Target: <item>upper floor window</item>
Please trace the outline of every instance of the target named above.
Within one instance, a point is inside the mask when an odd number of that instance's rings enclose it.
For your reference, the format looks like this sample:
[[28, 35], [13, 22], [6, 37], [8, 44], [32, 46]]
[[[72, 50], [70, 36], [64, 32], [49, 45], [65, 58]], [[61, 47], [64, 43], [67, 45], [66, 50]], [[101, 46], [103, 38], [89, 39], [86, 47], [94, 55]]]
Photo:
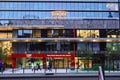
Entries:
[[28, 37], [28, 38], [32, 36], [32, 30], [18, 30], [18, 37]]
[[99, 36], [99, 30], [78, 30], [76, 31], [77, 37], [84, 38], [98, 38]]

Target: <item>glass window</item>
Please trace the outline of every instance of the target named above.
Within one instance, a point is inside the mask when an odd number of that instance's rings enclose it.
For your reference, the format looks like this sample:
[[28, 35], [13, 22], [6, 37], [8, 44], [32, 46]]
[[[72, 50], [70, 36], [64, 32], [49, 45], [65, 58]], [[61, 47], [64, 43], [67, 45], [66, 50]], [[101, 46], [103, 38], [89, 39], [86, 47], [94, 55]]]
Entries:
[[110, 38], [115, 38], [119, 37], [119, 30], [107, 30], [107, 37]]
[[99, 30], [77, 30], [76, 33], [77, 33], [77, 37], [86, 38], [98, 38], [99, 36]]
[[41, 36], [41, 30], [33, 30], [33, 38], [40, 38]]
[[72, 2], [33, 2], [35, 3], [31, 2], [0, 2], [1, 8], [1, 9], [5, 10], [3, 9], [13, 10], [11, 9], [16, 10], [24, 10], [22, 9], [27, 10], [90, 10], [88, 9], [93, 10], [108, 10], [112, 9], [113, 10], [117, 10], [118, 6], [118, 4], [116, 3], [96, 3], [92, 2], [88, 3]]
[[18, 30], [18, 36], [22, 36], [23, 34], [22, 30]]
[[23, 33], [26, 34], [32, 34], [32, 30], [23, 30]]
[[89, 51], [99, 51], [100, 50], [100, 46], [99, 43], [95, 42], [80, 42], [82, 43], [77, 43], [77, 50], [80, 50], [84, 52], [88, 50]]
[[12, 38], [12, 32], [0, 32], [0, 38]]
[[32, 30], [18, 30], [18, 37], [21, 37], [28, 38], [32, 37]]

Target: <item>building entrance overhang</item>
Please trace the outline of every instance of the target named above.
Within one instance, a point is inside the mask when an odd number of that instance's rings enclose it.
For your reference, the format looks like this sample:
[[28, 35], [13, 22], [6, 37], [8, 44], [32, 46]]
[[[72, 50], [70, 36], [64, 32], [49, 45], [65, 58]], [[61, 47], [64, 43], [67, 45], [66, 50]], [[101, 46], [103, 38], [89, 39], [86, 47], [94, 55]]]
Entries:
[[12, 54], [12, 58], [44, 58], [48, 57], [55, 58], [70, 58], [74, 57], [74, 54], [66, 54], [68, 53], [64, 54], [19, 54], [15, 53], [17, 54]]

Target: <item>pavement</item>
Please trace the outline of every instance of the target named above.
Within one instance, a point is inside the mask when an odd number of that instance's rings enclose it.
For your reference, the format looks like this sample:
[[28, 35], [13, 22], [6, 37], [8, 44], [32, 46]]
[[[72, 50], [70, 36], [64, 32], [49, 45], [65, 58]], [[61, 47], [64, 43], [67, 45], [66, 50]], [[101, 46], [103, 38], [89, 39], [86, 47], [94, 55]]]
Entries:
[[[59, 76], [98, 76], [98, 71], [83, 71], [79, 69], [77, 70], [78, 69], [73, 70], [67, 69], [54, 69], [50, 70], [52, 71], [43, 69], [41, 70], [33, 70], [32, 72], [32, 69], [25, 69], [17, 68], [13, 70], [14, 69], [8, 69], [10, 68], [6, 69], [5, 70], [4, 72], [0, 72], [0, 78], [2, 76], [6, 77], [4, 76], [8, 77], [6, 76], [12, 76], [10, 77], [15, 76], [23, 76], [21, 77], [26, 76], [32, 76], [30, 75], [35, 76], [39, 76], [37, 75], [42, 76], [43, 76], [43, 77], [47, 75], [50, 76], [48, 75]], [[105, 71], [105, 75], [108, 76], [120, 76], [120, 71], [112, 71], [108, 72], [110, 71]]]
[[[52, 71], [46, 70], [45, 69], [32, 71], [32, 69], [23, 69], [25, 70], [18, 68], [16, 69], [5, 69], [5, 71], [4, 72], [0, 72], [0, 80], [98, 80], [98, 71], [85, 71], [78, 69], [79, 70], [75, 69], [77, 70], [63, 69], [52, 69]], [[110, 71], [105, 71], [105, 76], [106, 80], [120, 80], [120, 71], [112, 71], [108, 72]]]

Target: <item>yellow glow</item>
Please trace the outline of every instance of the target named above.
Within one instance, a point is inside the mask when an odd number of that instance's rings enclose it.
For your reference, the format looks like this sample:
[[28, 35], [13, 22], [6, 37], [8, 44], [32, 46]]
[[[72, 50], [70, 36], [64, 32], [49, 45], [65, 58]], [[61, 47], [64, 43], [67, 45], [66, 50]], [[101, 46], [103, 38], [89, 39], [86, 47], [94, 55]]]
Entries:
[[82, 39], [79, 41], [84, 41]]
[[55, 40], [56, 43], [58, 40]]
[[18, 40], [13, 40], [14, 42]]
[[106, 40], [108, 42], [112, 40]]
[[28, 42], [30, 40], [24, 40]]
[[96, 40], [93, 40], [94, 43]]
[[43, 40], [38, 40], [40, 42]]
[[67, 53], [70, 54], [70, 52]]

